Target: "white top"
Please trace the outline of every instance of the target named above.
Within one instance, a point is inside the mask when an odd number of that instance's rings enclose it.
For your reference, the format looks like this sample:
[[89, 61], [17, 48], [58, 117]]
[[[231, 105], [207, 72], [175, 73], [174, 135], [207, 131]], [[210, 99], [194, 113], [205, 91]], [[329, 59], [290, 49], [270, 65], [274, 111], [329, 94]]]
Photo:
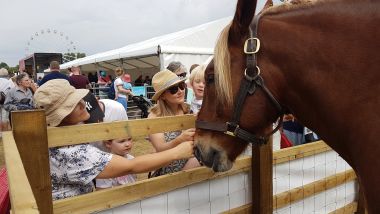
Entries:
[[[122, 185], [135, 182], [136, 180], [136, 175], [132, 174], [129, 174], [127, 175], [115, 178], [103, 179], [96, 179], [96, 187], [99, 188], [110, 188], [116, 186]], [[132, 155], [126, 154], [124, 157], [130, 160], [134, 158]]]
[[103, 103], [104, 105], [104, 113], [105, 115], [103, 119], [104, 122], [108, 122], [124, 120], [128, 120], [128, 117], [123, 105], [118, 102], [114, 100], [108, 99], [100, 99], [99, 101]]
[[0, 78], [0, 91], [5, 93], [6, 95], [7, 91], [8, 91], [12, 88], [15, 87], [15, 86], [12, 80], [4, 78]]
[[115, 93], [116, 97], [127, 98], [126, 94], [120, 93], [119, 94], [119, 90], [117, 86], [123, 86], [123, 82], [124, 83], [122, 79], [119, 77], [114, 81], [114, 85]]
[[194, 98], [191, 102], [190, 108], [193, 114], [194, 112], [194, 114], [198, 113], [202, 105], [202, 100], [197, 100], [194, 96]]

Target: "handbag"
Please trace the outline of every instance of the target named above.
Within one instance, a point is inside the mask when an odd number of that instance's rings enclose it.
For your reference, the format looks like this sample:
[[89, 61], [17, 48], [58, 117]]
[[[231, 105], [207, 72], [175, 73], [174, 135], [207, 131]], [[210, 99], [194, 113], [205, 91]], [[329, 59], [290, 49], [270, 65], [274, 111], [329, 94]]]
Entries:
[[3, 105], [5, 101], [6, 97], [6, 95], [2, 90], [0, 93], [0, 105]]

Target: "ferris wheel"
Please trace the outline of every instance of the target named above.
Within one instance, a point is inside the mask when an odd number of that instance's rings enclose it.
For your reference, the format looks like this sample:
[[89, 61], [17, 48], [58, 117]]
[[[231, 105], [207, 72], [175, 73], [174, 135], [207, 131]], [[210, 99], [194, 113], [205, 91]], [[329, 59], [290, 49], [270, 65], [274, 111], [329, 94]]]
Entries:
[[49, 29], [42, 29], [33, 33], [28, 40], [25, 49], [25, 55], [27, 56], [33, 53], [39, 52], [46, 53], [48, 52], [53, 53], [74, 53], [78, 52], [76, 46], [69, 36], [63, 32], [56, 29], [52, 29], [48, 28]]

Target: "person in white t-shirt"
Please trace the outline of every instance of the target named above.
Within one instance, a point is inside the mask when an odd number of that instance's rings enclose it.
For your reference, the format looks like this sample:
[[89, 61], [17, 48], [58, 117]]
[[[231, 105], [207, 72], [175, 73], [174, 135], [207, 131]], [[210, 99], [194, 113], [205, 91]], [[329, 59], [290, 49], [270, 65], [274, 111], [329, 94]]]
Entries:
[[124, 120], [128, 120], [128, 117], [123, 105], [118, 102], [114, 100], [108, 99], [102, 99], [98, 100], [100, 106], [104, 113], [103, 123], [104, 122], [108, 122]]
[[204, 74], [206, 66], [207, 65], [202, 64], [194, 68], [190, 76], [189, 82], [193, 90], [193, 94], [194, 94], [193, 98], [190, 104], [190, 108], [192, 113], [197, 114], [199, 111], [202, 105], [202, 99], [203, 101], [205, 83]]
[[3, 130], [7, 130], [9, 125], [9, 112], [4, 109], [3, 105], [5, 101], [5, 97], [7, 93], [10, 89], [14, 88], [15, 86], [12, 80], [9, 79], [9, 74], [7, 69], [3, 68], [1, 68], [0, 71], [0, 93], [2, 93], [0, 100], [0, 137]]
[[117, 67], [115, 70], [115, 74], [117, 77], [115, 80], [114, 84], [114, 88], [115, 92], [116, 101], [120, 103], [124, 106], [125, 110], [126, 111], [127, 111], [127, 107], [128, 95], [132, 95], [132, 91], [127, 89], [124, 89], [123, 87], [124, 83], [123, 79], [122, 79], [125, 73], [125, 72], [121, 67]]

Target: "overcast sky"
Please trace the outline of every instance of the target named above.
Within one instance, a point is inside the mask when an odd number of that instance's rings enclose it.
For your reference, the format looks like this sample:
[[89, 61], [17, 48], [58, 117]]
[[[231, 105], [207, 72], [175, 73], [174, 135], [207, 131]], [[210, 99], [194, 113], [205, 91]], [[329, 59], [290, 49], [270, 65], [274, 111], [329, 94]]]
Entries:
[[198, 25], [224, 17], [233, 15], [236, 5], [236, 0], [111, 0], [107, 1], [73, 0], [58, 1], [54, 0], [0, 0], [0, 62], [4, 62], [11, 66], [17, 65], [19, 60], [29, 53], [42, 51], [43, 52], [51, 51], [66, 52], [69, 48], [72, 52], [75, 46], [77, 52], [83, 52], [89, 55], [121, 47], [133, 43]]

